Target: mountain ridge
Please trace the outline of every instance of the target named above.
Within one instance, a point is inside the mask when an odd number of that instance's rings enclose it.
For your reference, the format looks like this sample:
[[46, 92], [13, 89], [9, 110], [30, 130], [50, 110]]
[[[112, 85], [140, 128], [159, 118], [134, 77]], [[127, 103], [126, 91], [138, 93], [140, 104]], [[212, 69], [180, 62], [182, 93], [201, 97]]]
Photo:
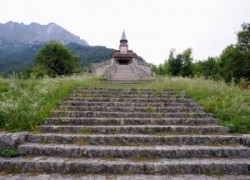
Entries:
[[31, 23], [27, 25], [23, 24], [25, 23], [20, 23], [12, 21], [8, 21], [7, 23], [0, 23], [0, 48], [11, 45], [18, 46], [24, 44], [37, 44], [50, 41], [56, 41], [61, 43], [64, 45], [68, 44], [68, 43], [72, 42], [85, 46], [89, 46], [89, 45], [86, 40], [82, 39], [80, 39], [80, 37], [73, 34], [62, 27], [52, 22], [46, 25], [42, 25], [38, 23], [34, 22]]

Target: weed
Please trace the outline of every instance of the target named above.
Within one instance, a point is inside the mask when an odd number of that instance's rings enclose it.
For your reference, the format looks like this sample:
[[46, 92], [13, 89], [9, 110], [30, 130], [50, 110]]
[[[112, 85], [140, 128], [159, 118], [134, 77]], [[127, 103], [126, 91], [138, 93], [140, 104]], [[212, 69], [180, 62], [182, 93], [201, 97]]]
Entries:
[[150, 157], [152, 158], [144, 157], [133, 157], [129, 159], [134, 162], [156, 162], [160, 161], [160, 158], [154, 158]]
[[14, 167], [9, 167], [7, 168], [6, 168], [0, 171], [0, 176], [8, 175], [13, 174], [13, 175], [20, 174], [23, 172], [19, 169]]
[[99, 78], [99, 81], [107, 81], [108, 79], [107, 78], [102, 76], [102, 77]]
[[5, 157], [16, 157], [18, 154], [18, 152], [16, 148], [8, 148], [3, 151], [2, 152], [2, 156]]
[[59, 118], [58, 120], [60, 125], [64, 125], [65, 124], [65, 120], [63, 118]]
[[89, 134], [93, 134], [92, 133], [90, 129], [84, 129], [86, 130], [81, 130], [77, 132], [80, 134], [84, 134], [82, 135], [86, 134], [85, 135]]
[[156, 113], [157, 111], [157, 109], [156, 108], [148, 107], [146, 109], [145, 107], [145, 112], [148, 113]]
[[49, 143], [48, 139], [43, 139], [43, 141], [42, 139], [40, 143], [43, 144], [49, 144]]
[[160, 137], [169, 136], [175, 135], [178, 133], [172, 132], [160, 132], [150, 131], [149, 134], [157, 136], [162, 136]]
[[90, 145], [90, 142], [88, 140], [84, 139], [81, 139], [77, 140], [76, 144], [80, 146]]

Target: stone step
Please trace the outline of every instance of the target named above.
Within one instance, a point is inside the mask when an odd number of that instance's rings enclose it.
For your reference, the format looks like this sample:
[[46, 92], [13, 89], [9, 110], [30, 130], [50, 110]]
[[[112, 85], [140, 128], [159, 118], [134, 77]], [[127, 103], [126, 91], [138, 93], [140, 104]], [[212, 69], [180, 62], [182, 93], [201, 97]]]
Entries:
[[40, 156], [38, 157], [34, 157], [24, 158], [20, 157], [12, 158], [0, 158], [0, 171], [7, 169], [18, 169], [24, 172], [34, 172], [59, 173], [83, 173], [106, 174], [172, 174], [209, 174], [213, 173], [220, 174], [249, 174], [250, 158], [246, 158], [218, 159], [220, 158], [212, 159], [204, 159], [206, 158], [198, 159], [165, 159], [149, 160], [141, 162], [132, 159], [115, 159], [111, 160], [96, 158], [74, 158], [52, 157]]
[[226, 174], [218, 176], [211, 174], [213, 175], [207, 175], [189, 174], [175, 175], [177, 174], [171, 175], [125, 175], [103, 174], [89, 174], [89, 173], [84, 175], [80, 173], [69, 174], [65, 174], [49, 173], [51, 174], [41, 173], [38, 172], [33, 174], [26, 173], [18, 174], [4, 175], [0, 175], [0, 180], [7, 180], [5, 179], [12, 180], [248, 180], [250, 179], [250, 175], [226, 175]]
[[184, 95], [172, 95], [174, 94], [167, 95], [163, 94], [165, 95], [152, 95], [136, 94], [98, 94], [94, 93], [90, 94], [80, 93], [73, 93], [68, 97], [78, 97], [95, 98], [99, 97], [104, 98], [185, 98], [190, 99], [190, 96]]
[[77, 134], [30, 134], [27, 138], [27, 142], [46, 144], [48, 143], [61, 144], [67, 144], [90, 145], [102, 145], [125, 146], [140, 146], [138, 145], [146, 146], [169, 145], [175, 145], [179, 146], [184, 145], [211, 145], [209, 146], [217, 145], [215, 146], [224, 145], [236, 145], [243, 144], [243, 140], [241, 136], [225, 135], [168, 135], [162, 136], [158, 135], [147, 135], [139, 134], [135, 135], [131, 134], [117, 134], [113, 135], [99, 134], [92, 135], [88, 134], [89, 135]]
[[137, 74], [128, 72], [118, 72], [116, 73], [112, 73], [111, 78], [111, 80], [127, 80], [125, 81], [130, 80], [139, 80], [140, 78], [141, 77]]
[[141, 95], [150, 96], [159, 95], [157, 96], [166, 95], [186, 95], [186, 93], [182, 91], [168, 90], [159, 90], [143, 91], [135, 90], [137, 89], [122, 91], [115, 91], [111, 89], [102, 90], [80, 89], [75, 89], [74, 88], [73, 93], [77, 93], [87, 95], [94, 95], [92, 94], [101, 95], [105, 95], [109, 94], [116, 95]]
[[64, 157], [74, 157], [97, 158], [136, 158], [140, 159], [155, 158], [159, 159], [162, 158], [172, 159], [183, 158], [250, 158], [250, 148], [242, 146], [233, 147], [227, 146], [162, 146], [148, 147], [140, 146], [142, 147], [128, 146], [119, 147], [115, 146], [83, 146], [75, 145], [47, 144], [43, 144], [27, 143], [19, 146], [18, 151], [19, 155], [25, 156], [29, 155], [36, 156], [41, 156]]
[[47, 118], [45, 124], [48, 125], [53, 125], [51, 124], [58, 125], [188, 125], [192, 126], [197, 125], [216, 125], [220, 122], [216, 119], [210, 118], [159, 118], [161, 119], [155, 118], [64, 118], [54, 118], [50, 117], [52, 118]]
[[4, 175], [0, 175], [0, 180], [7, 180], [5, 179], [12, 180], [48, 180], [46, 179], [53, 180], [134, 180], [132, 179], [141, 180], [193, 180], [237, 180], [235, 179], [242, 180], [248, 180], [250, 179], [250, 175], [234, 175], [236, 174], [228, 175], [222, 175], [218, 176], [214, 175], [199, 175], [195, 174], [169, 175], [128, 175], [100, 174], [86, 174], [84, 175], [80, 173], [68, 174], [49, 173], [51, 174], [37, 172], [32, 174], [28, 173], [16, 174]]
[[161, 92], [170, 92], [168, 91], [176, 92], [176, 90], [172, 89], [159, 90], [155, 89], [139, 88], [109, 88], [93, 87], [74, 87], [74, 91], [79, 91], [96, 92], [129, 92], [135, 93], [137, 92], [142, 93]]
[[149, 134], [156, 135], [160, 133], [171, 134], [223, 134], [228, 133], [229, 129], [229, 128], [222, 126], [175, 126], [153, 125], [140, 125], [112, 126], [88, 126], [76, 125], [78, 126], [70, 125], [43, 125], [38, 127], [41, 132], [46, 133], [70, 133], [91, 134], [144, 134]]
[[93, 111], [112, 112], [140, 112], [153, 113], [158, 112], [156, 113], [161, 113], [176, 112], [174, 113], [181, 112], [199, 112], [204, 113], [204, 109], [200, 107], [154, 107], [156, 108], [148, 107], [119, 107], [115, 106], [111, 107], [103, 106], [60, 106], [56, 109], [60, 110], [73, 111]]
[[66, 101], [65, 101], [60, 105], [65, 106], [93, 106], [98, 107], [96, 106], [107, 107], [139, 107], [137, 108], [142, 107], [202, 107], [197, 103], [192, 102], [188, 103], [177, 103], [171, 102], [167, 103], [161, 102], [152, 102], [154, 103], [146, 102], [85, 102], [68, 100]]
[[178, 103], [194, 103], [195, 101], [191, 100], [193, 99], [181, 98], [165, 98], [167, 99], [161, 98], [95, 98], [77, 97], [69, 97], [65, 100], [67, 101], [71, 101], [88, 102], [127, 102], [134, 103], [132, 102], [143, 103]]
[[50, 114], [54, 117], [104, 117], [109, 118], [107, 117], [114, 118], [165, 118], [203, 118], [212, 117], [212, 114], [210, 113], [198, 112], [186, 112], [166, 113], [153, 113], [147, 112], [149, 113], [143, 112], [109, 112], [91, 111], [54, 111]]
[[127, 65], [117, 65], [115, 69], [115, 72], [118, 73], [134, 73], [134, 71], [132, 67], [133, 66]]

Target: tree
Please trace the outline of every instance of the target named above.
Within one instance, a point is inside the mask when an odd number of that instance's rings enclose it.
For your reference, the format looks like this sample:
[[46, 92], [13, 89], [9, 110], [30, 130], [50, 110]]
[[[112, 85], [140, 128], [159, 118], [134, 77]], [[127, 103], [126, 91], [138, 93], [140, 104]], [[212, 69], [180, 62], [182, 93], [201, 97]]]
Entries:
[[44, 48], [41, 49], [38, 53], [35, 58], [37, 64], [41, 66], [46, 70], [47, 74], [53, 77], [57, 76], [58, 75], [69, 75], [75, 73], [79, 64], [79, 59], [73, 55], [72, 54], [69, 50], [59, 43], [55, 42], [53, 42], [49, 44], [46, 44]]
[[179, 54], [175, 57], [177, 58], [170, 59], [169, 62], [169, 71], [170, 75], [174, 76], [178, 76], [181, 75], [182, 65], [182, 54]]
[[214, 79], [218, 79], [220, 78], [219, 74], [220, 68], [219, 70], [218, 58], [212, 57], [208, 57], [208, 59], [203, 61], [199, 61], [193, 64], [193, 74], [199, 76], [203, 76], [207, 79], [208, 78]]
[[167, 69], [168, 67], [167, 71], [170, 75], [175, 76], [179, 76], [180, 74], [180, 73], [182, 66], [182, 56], [183, 55], [179, 54], [175, 57], [174, 53], [175, 51], [176, 50], [172, 49], [171, 48], [168, 60], [168, 64]]
[[237, 84], [239, 82], [241, 78], [246, 78], [244, 79], [250, 80], [250, 51], [246, 52], [242, 51], [240, 47], [236, 45], [231, 45], [227, 47], [226, 47], [222, 54], [221, 54], [219, 63], [221, 70], [221, 74], [224, 79], [226, 82], [230, 82], [233, 78]]
[[220, 60], [221, 74], [226, 82], [230, 82], [233, 78], [237, 84], [242, 78], [247, 80], [250, 81], [250, 24], [248, 24], [244, 23], [243, 25], [242, 23], [242, 30], [237, 33], [237, 38], [238, 40], [236, 45], [231, 45], [225, 48], [220, 57]]
[[185, 50], [184, 51], [182, 55], [182, 64], [181, 75], [184, 77], [189, 77], [193, 75], [192, 62], [193, 58], [192, 57], [192, 50], [193, 49], [189, 48]]
[[248, 23], [243, 23], [241, 27], [242, 27], [242, 31], [238, 32], [237, 35], [237, 43], [240, 48], [244, 50], [250, 50], [250, 23], [246, 24]]

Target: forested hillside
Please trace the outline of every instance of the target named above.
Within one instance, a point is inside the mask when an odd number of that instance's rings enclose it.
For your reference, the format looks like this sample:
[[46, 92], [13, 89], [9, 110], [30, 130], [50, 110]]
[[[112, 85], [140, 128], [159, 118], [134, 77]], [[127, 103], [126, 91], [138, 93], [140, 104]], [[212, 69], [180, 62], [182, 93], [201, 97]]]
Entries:
[[[34, 65], [34, 58], [37, 53], [44, 47], [45, 43], [39, 43], [41, 44], [31, 45], [24, 45], [14, 48], [6, 48], [0, 49], [0, 72], [3, 73], [20, 72]], [[70, 49], [74, 55], [78, 57], [80, 61], [80, 65], [84, 67], [88, 66], [92, 63], [97, 63], [103, 61], [108, 60], [111, 58], [111, 54], [113, 50], [102, 46], [84, 46], [74, 43], [70, 43], [65, 46], [65, 47]]]

